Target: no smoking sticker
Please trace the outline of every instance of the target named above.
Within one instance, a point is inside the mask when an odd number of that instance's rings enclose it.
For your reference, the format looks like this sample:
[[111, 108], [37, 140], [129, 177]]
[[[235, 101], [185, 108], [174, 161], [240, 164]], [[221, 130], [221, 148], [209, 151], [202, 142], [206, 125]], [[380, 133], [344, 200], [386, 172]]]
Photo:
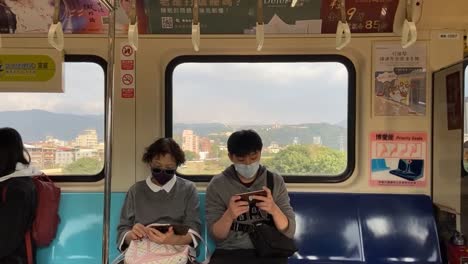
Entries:
[[122, 77], [122, 83], [126, 85], [131, 85], [133, 82], [133, 76], [130, 74], [124, 74]]

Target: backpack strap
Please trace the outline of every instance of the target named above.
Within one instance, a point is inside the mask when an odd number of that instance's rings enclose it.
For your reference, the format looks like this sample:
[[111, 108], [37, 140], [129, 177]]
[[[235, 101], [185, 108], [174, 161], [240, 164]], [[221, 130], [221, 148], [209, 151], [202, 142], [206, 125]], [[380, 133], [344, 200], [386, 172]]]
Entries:
[[[274, 183], [273, 174], [273, 173], [268, 170], [267, 171], [267, 188], [270, 189], [272, 196], [273, 196]], [[270, 222], [270, 224], [274, 225], [273, 218], [271, 214], [268, 214], [267, 218], [269, 219], [266, 221]]]
[[33, 264], [33, 260], [32, 243], [31, 234], [31, 230], [28, 230], [25, 235], [25, 240], [26, 252], [28, 264]]
[[273, 192], [274, 184], [273, 173], [268, 170], [267, 171], [267, 189], [268, 187], [273, 194]]
[[[194, 249], [196, 249], [199, 245], [199, 244], [196, 239], [200, 240], [201, 243], [204, 244], [205, 254], [205, 260], [199, 264], [207, 264], [210, 262], [211, 256], [212, 255], [208, 247], [208, 243], [201, 237], [199, 233], [192, 229], [189, 229], [188, 232], [191, 236], [194, 244]], [[190, 261], [193, 263], [197, 263], [196, 260], [196, 256], [188, 256], [192, 258], [191, 259]]]
[[6, 201], [6, 195], [7, 189], [7, 185], [5, 185], [2, 189], [2, 202], [5, 203]]

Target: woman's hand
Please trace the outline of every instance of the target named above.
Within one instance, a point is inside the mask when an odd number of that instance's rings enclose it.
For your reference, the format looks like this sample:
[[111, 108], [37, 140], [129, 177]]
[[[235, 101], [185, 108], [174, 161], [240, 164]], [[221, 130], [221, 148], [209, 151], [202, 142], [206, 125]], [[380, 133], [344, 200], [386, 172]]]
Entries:
[[146, 228], [147, 232], [148, 238], [152, 241], [159, 244], [168, 244], [172, 245], [177, 244], [177, 235], [174, 234], [173, 227], [169, 227], [169, 229], [166, 233], [162, 233], [159, 231], [153, 228]]
[[143, 238], [147, 236], [146, 228], [141, 224], [138, 223], [133, 226], [131, 231], [129, 231], [125, 237], [125, 241], [128, 245], [132, 240], [138, 240]]

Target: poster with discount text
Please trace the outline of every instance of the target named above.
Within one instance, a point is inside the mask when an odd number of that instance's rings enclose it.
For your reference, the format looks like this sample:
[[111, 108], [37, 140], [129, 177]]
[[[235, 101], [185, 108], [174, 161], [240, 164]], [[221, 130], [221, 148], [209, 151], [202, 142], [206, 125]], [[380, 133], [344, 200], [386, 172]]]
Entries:
[[418, 43], [406, 49], [402, 48], [400, 43], [375, 43], [373, 51], [374, 67], [374, 100], [373, 104], [374, 110], [374, 116], [424, 116], [426, 113], [426, 82], [427, 74], [426, 69], [427, 57], [427, 48], [425, 43]]
[[427, 133], [423, 132], [373, 132], [370, 136], [370, 173], [369, 182], [371, 186], [402, 186], [425, 187], [427, 183]]
[[[395, 15], [399, 2], [398, 0], [348, 0], [345, 2], [346, 14], [346, 19], [352, 33], [392, 33]], [[322, 3], [321, 15], [322, 21], [322, 33], [332, 34], [336, 33], [338, 20], [341, 20], [341, 1], [333, 0], [323, 0]]]

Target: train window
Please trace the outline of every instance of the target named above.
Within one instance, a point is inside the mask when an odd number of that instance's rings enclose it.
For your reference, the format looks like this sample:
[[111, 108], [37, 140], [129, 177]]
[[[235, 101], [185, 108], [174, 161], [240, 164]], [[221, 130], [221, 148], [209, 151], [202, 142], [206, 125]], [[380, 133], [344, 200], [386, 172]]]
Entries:
[[1, 93], [2, 101], [0, 105], [0, 125], [17, 129], [21, 133], [25, 145], [31, 157], [32, 164], [47, 174], [60, 177], [54, 177], [55, 180], [63, 178], [65, 182], [73, 179], [79, 181], [90, 181], [102, 178], [104, 159], [104, 149], [105, 75], [103, 59], [92, 56], [81, 56], [73, 55], [66, 57], [64, 68], [64, 93]]
[[185, 152], [187, 161], [178, 172], [182, 175], [194, 179], [207, 180], [231, 164], [227, 154], [226, 140], [232, 132], [241, 129], [253, 129], [259, 133], [263, 140], [262, 163], [270, 169], [283, 175], [288, 182], [334, 182], [341, 181], [351, 174], [354, 167], [354, 100], [355, 71], [351, 62], [346, 58], [339, 56], [204, 56], [200, 57], [180, 57], [171, 62], [166, 72], [166, 135], [172, 136], [182, 147]]

